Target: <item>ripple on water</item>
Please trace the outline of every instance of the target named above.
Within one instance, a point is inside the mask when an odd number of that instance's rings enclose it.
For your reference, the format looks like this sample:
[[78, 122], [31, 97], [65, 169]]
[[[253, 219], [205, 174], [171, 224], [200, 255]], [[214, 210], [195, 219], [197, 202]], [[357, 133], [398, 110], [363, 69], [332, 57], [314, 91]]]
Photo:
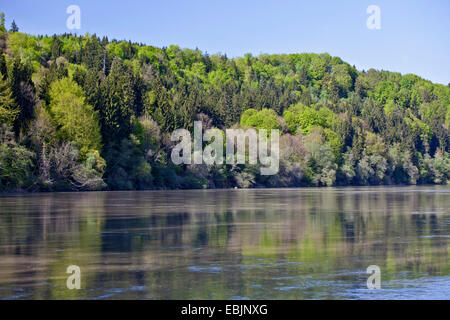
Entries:
[[406, 279], [394, 280], [387, 283], [381, 283], [381, 289], [375, 290], [370, 290], [366, 288], [349, 289], [342, 295], [346, 298], [353, 299], [369, 299], [392, 300], [431, 300], [446, 300], [450, 299], [450, 276], [441, 277], [410, 279]]
[[220, 273], [224, 270], [220, 267], [208, 267], [194, 266], [190, 266], [189, 265], [188, 270], [192, 272], [210, 273]]
[[425, 235], [427, 236], [423, 236], [420, 238], [450, 238], [450, 235]]

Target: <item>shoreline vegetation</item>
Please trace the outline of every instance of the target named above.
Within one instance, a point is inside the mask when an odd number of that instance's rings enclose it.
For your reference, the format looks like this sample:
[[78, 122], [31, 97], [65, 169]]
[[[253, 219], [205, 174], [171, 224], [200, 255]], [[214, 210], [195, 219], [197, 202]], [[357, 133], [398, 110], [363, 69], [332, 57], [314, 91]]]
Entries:
[[[174, 45], [162, 48], [86, 34], [82, 36], [67, 34], [48, 36], [23, 34], [15, 24], [7, 31], [3, 13], [0, 22], [0, 193], [66, 191], [237, 188], [440, 184], [448, 185], [450, 176], [449, 139], [450, 109], [450, 87], [425, 80], [415, 75], [373, 70], [360, 71], [342, 60], [326, 53], [276, 54], [246, 55], [232, 59], [222, 54], [209, 54], [196, 49], [183, 49]], [[169, 157], [175, 144], [169, 134], [180, 127], [193, 132], [194, 121], [202, 121], [203, 129], [250, 128], [281, 131], [279, 173], [271, 176], [260, 175], [260, 165], [174, 165]]]

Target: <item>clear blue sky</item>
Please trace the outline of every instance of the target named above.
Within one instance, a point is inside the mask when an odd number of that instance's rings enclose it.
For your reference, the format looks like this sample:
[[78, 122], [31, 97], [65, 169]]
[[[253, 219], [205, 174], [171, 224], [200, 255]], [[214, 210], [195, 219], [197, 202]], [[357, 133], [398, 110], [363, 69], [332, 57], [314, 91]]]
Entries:
[[[106, 35], [111, 39], [123, 39], [146, 43], [160, 47], [175, 44], [188, 48], [198, 48], [209, 53], [225, 53], [230, 57], [240, 56], [248, 52], [256, 55], [262, 53], [326, 52], [339, 57], [360, 69], [375, 68], [405, 73], [414, 73], [432, 81], [445, 84], [450, 83], [450, 0], [352, 0], [333, 1], [317, 0], [310, 1], [294, 0], [229, 0], [225, 1], [203, 0], [178, 1], [170, 0], [109, 1], [95, 0], [39, 0], [12, 0], [8, 1], [2, 0], [0, 10], [5, 12], [7, 26], [14, 18], [22, 32], [34, 34], [49, 34], [69, 32], [66, 28], [66, 8], [73, 3], [81, 8], [81, 28], [77, 33], [95, 33], [101, 36]], [[371, 3], [381, 8], [381, 30], [369, 30], [366, 26], [367, 15], [366, 10]]]

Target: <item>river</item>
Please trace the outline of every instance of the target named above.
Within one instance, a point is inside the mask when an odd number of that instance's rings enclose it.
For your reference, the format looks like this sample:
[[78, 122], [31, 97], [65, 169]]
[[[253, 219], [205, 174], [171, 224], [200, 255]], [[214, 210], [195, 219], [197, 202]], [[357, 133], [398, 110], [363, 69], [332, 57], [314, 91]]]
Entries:
[[[26, 194], [0, 196], [0, 299], [450, 299], [450, 186], [408, 186], [404, 187], [367, 187], [225, 190], [152, 191]], [[72, 265], [80, 267], [80, 290], [69, 290], [66, 285], [68, 277], [67, 268]], [[379, 266], [381, 289], [367, 289], [367, 266]]]

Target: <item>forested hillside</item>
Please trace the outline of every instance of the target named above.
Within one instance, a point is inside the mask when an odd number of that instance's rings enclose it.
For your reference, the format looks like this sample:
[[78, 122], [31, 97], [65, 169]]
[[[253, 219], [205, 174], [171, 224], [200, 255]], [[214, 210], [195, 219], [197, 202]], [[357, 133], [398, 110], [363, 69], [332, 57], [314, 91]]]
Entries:
[[[3, 24], [0, 34], [0, 191], [33, 191], [183, 188], [262, 187], [403, 184], [447, 184], [450, 176], [449, 141], [450, 107], [450, 87], [439, 84], [434, 84], [415, 75], [372, 70], [359, 71], [338, 57], [313, 53], [246, 56], [232, 59], [220, 54], [210, 55], [197, 49], [182, 49], [177, 46], [162, 48], [88, 35], [35, 36], [18, 32], [17, 26], [7, 31]], [[250, 127], [281, 130], [279, 175], [261, 176], [257, 165], [198, 165], [176, 166], [170, 162], [171, 147], [170, 134], [176, 128], [192, 129], [195, 120], [202, 120], [205, 128], [225, 128]]]

